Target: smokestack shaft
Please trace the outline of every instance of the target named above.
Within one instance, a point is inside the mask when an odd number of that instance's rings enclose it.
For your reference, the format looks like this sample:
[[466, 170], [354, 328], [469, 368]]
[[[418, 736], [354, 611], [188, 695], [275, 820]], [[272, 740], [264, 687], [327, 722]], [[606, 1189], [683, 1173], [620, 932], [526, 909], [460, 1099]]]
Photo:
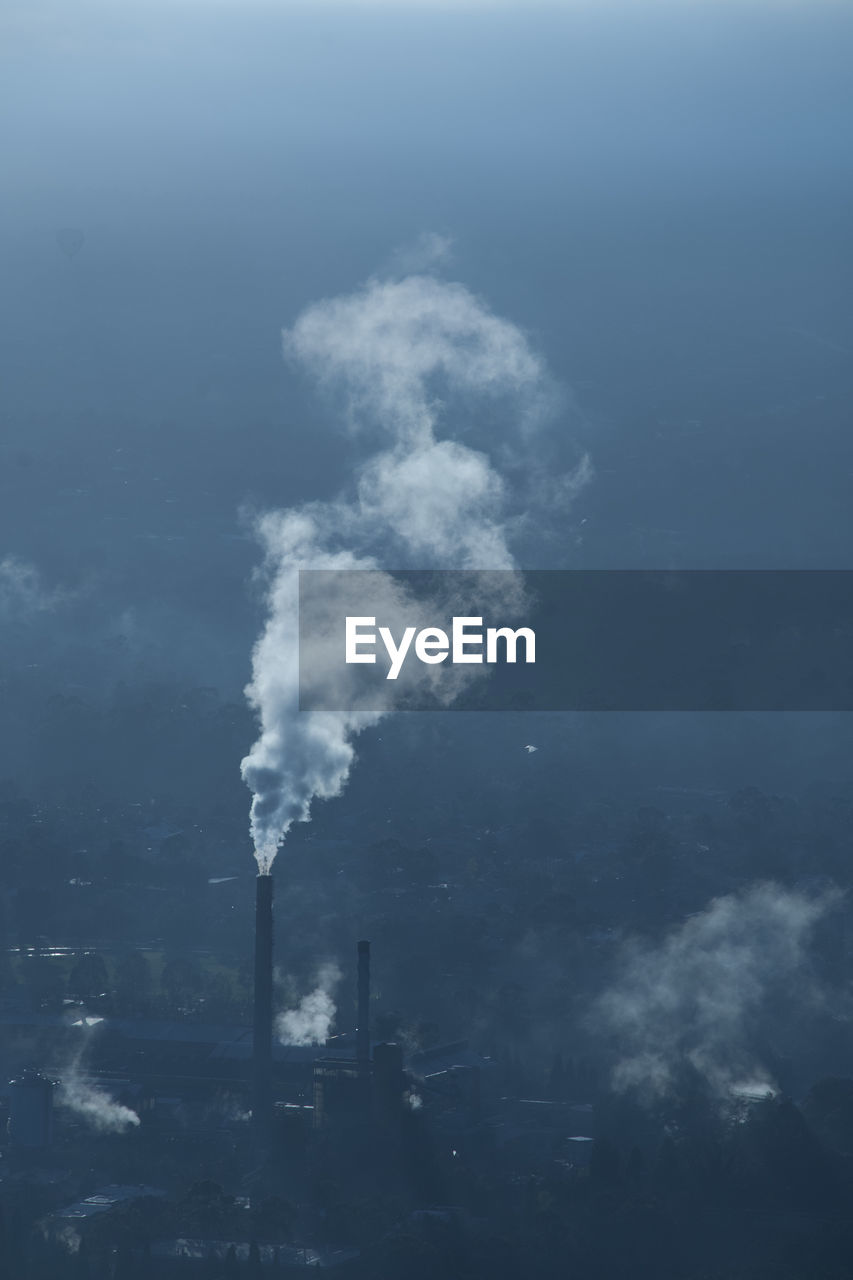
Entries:
[[370, 942], [361, 940], [358, 944], [358, 1012], [357, 1035], [357, 1058], [361, 1066], [370, 1062], [370, 1011], [369, 1007], [370, 997]]
[[273, 880], [271, 874], [257, 876], [256, 893], [253, 1046], [252, 1112], [254, 1128], [260, 1133], [269, 1133], [272, 1119], [272, 1016], [273, 994]]

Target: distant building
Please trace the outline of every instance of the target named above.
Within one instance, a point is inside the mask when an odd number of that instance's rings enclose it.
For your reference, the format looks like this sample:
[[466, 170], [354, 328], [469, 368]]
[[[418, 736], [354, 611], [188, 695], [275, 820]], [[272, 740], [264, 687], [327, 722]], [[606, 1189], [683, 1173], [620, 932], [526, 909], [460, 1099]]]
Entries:
[[22, 1075], [9, 1083], [9, 1138], [16, 1147], [28, 1149], [43, 1149], [49, 1147], [53, 1140], [53, 1095], [56, 1082], [33, 1069], [27, 1069]]
[[[152, 1259], [173, 1264], [185, 1264], [188, 1274], [195, 1274], [199, 1266], [212, 1260], [223, 1262], [232, 1248], [239, 1264], [248, 1263], [251, 1244], [244, 1241], [238, 1241], [181, 1238], [153, 1242], [150, 1253]], [[261, 1244], [257, 1246], [261, 1263], [265, 1268], [277, 1264], [282, 1270], [323, 1269], [334, 1270], [358, 1259], [361, 1251], [354, 1247], [324, 1247], [316, 1248]]]
[[49, 1221], [50, 1226], [81, 1222], [108, 1211], [121, 1204], [127, 1204], [149, 1198], [165, 1198], [166, 1192], [146, 1185], [128, 1185], [112, 1184], [97, 1190], [84, 1199], [73, 1203], [51, 1215]]

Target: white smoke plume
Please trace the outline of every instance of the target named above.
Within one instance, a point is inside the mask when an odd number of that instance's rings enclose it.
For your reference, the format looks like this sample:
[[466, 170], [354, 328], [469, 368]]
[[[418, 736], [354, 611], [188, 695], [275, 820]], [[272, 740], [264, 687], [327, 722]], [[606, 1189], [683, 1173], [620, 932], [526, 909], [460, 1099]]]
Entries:
[[658, 945], [637, 942], [629, 946], [618, 981], [600, 997], [592, 1015], [593, 1026], [610, 1038], [620, 1056], [611, 1079], [616, 1090], [635, 1090], [649, 1101], [673, 1090], [686, 1066], [699, 1074], [721, 1099], [741, 1095], [744, 1091], [773, 1092], [775, 1087], [754, 1043], [756, 1026], [773, 1008], [789, 1011], [794, 1000], [813, 1004], [820, 997], [809, 965], [808, 946], [812, 929], [839, 898], [837, 891], [811, 896], [766, 882], [739, 894], [714, 899], [705, 910], [669, 933]]
[[88, 1081], [76, 1071], [63, 1077], [57, 1100], [59, 1104], [73, 1111], [100, 1132], [122, 1133], [141, 1124], [138, 1114], [130, 1108], [117, 1102], [102, 1089]]
[[62, 1073], [62, 1078], [57, 1097], [57, 1104], [72, 1111], [101, 1133], [122, 1133], [141, 1124], [138, 1114], [130, 1108], [116, 1101], [102, 1088], [93, 1083], [87, 1078], [83, 1069], [83, 1062], [93, 1030], [103, 1019], [84, 1017], [74, 1025], [82, 1027], [84, 1041], [67, 1068]]
[[411, 244], [397, 248], [390, 257], [390, 275], [403, 276], [428, 272], [448, 264], [452, 258], [453, 239], [449, 236], [434, 232], [424, 232]]
[[51, 1239], [63, 1248], [68, 1255], [76, 1255], [79, 1251], [81, 1243], [81, 1236], [73, 1227], [65, 1226], [59, 1230], [51, 1223]]
[[45, 585], [40, 572], [36, 566], [13, 555], [6, 555], [0, 559], [0, 616], [5, 616], [26, 619], [38, 614], [51, 611], [67, 601], [69, 597], [68, 593], [58, 588], [50, 588]]
[[[242, 763], [242, 775], [253, 793], [251, 827], [259, 869], [266, 872], [293, 821], [308, 821], [312, 800], [339, 795], [354, 759], [353, 737], [392, 707], [356, 708], [348, 713], [299, 711], [297, 569], [445, 568], [481, 570], [514, 568], [510, 542], [526, 518], [518, 506], [521, 459], [536, 459], [527, 467], [544, 473], [543, 453], [533, 440], [557, 402], [544, 365], [518, 328], [496, 316], [462, 285], [415, 274], [400, 280], [372, 280], [355, 294], [311, 305], [283, 335], [284, 352], [328, 391], [342, 395], [345, 422], [373, 451], [358, 468], [353, 492], [332, 501], [264, 515], [256, 523], [264, 551], [269, 617], [253, 653], [253, 677], [245, 692], [260, 721], [260, 736]], [[589, 459], [549, 482], [548, 498], [567, 503], [590, 475]], [[466, 430], [479, 447], [447, 438], [449, 402], [463, 407], [472, 420]], [[516, 439], [483, 426], [482, 403], [512, 412]], [[389, 577], [387, 604], [392, 619], [408, 604]]]
[[336, 1008], [333, 992], [341, 978], [341, 972], [335, 963], [323, 965], [317, 975], [314, 988], [302, 999], [297, 1007], [280, 1014], [277, 1020], [278, 1039], [285, 1045], [306, 1046], [324, 1043], [330, 1034], [334, 1023]]

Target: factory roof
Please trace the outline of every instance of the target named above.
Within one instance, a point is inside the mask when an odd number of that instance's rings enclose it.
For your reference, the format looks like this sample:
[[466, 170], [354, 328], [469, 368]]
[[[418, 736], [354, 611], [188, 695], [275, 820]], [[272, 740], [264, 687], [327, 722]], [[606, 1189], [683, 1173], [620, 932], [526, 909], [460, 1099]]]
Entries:
[[166, 1193], [161, 1190], [144, 1185], [128, 1185], [112, 1184], [98, 1190], [84, 1200], [78, 1201], [51, 1215], [54, 1220], [82, 1220], [110, 1210], [117, 1204], [128, 1203], [150, 1197], [162, 1198]]
[[407, 1068], [418, 1076], [425, 1077], [459, 1066], [472, 1067], [492, 1067], [494, 1061], [470, 1049], [467, 1039], [412, 1053], [407, 1060]]
[[[211, 1047], [213, 1057], [247, 1059], [251, 1056], [252, 1042], [252, 1030], [247, 1026], [196, 1022], [188, 1019], [124, 1019], [105, 1016], [99, 1020], [98, 1027], [100, 1036], [111, 1034], [122, 1036], [130, 1040], [164, 1043], [206, 1045]], [[45, 1029], [54, 1028], [59, 1029], [71, 1026], [67, 1015], [35, 1012], [0, 1012], [0, 1027], [23, 1027]], [[280, 1061], [312, 1062], [317, 1053], [317, 1046], [288, 1046], [274, 1044], [274, 1057]]]
[[[197, 1063], [201, 1059], [222, 1064], [250, 1062], [253, 1048], [251, 1026], [198, 1022], [190, 1019], [116, 1018], [107, 1015], [98, 1019], [98, 1042], [105, 1047], [116, 1039], [132, 1044], [186, 1046], [182, 1061], [189, 1053]], [[493, 1065], [492, 1061], [470, 1049], [467, 1041], [463, 1040], [413, 1053], [407, 1060], [407, 1068], [417, 1075], [426, 1076], [458, 1066], [485, 1067]], [[330, 1055], [341, 1059], [356, 1056], [357, 1037], [351, 1033], [342, 1033], [330, 1038], [322, 1045], [284, 1045], [276, 1041], [273, 1046], [274, 1062], [280, 1066], [308, 1067], [319, 1058]], [[68, 1013], [16, 1012], [0, 1012], [0, 1029], [6, 1027], [62, 1030], [72, 1025]], [[122, 1074], [133, 1074], [133, 1067], [121, 1067]], [[379, 1042], [371, 1040], [371, 1049]]]
[[[250, 1247], [248, 1242], [191, 1238], [179, 1238], [154, 1242], [151, 1248], [151, 1257], [176, 1261], [199, 1262], [212, 1258], [223, 1259], [233, 1246], [238, 1261], [247, 1263]], [[360, 1257], [358, 1248], [315, 1248], [280, 1245], [258, 1244], [258, 1250], [262, 1264], [270, 1265], [277, 1255], [279, 1263], [286, 1264], [288, 1268], [332, 1269]]]

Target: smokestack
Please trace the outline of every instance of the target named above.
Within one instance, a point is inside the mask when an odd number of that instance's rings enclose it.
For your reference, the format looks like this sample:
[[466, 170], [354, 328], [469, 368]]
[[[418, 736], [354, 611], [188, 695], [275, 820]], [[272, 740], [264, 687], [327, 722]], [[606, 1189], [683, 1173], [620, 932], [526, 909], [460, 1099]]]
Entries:
[[270, 1136], [272, 1120], [272, 1008], [273, 986], [273, 879], [269, 873], [257, 876], [256, 889], [253, 1048], [252, 1115], [253, 1125], [257, 1135], [264, 1138]]
[[370, 941], [358, 941], [358, 1012], [357, 1035], [357, 1057], [359, 1065], [364, 1069], [370, 1061], [370, 1027], [369, 1023], [370, 979]]

